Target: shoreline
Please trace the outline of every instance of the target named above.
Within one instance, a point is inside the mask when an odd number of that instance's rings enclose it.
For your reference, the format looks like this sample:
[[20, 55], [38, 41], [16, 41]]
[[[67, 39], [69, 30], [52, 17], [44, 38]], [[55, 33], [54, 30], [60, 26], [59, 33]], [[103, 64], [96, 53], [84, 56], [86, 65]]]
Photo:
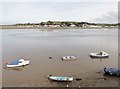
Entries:
[[45, 27], [39, 26], [41, 27], [34, 26], [30, 27], [24, 26], [19, 26], [21, 27], [11, 25], [7, 26], [8, 25], [4, 26], [0, 26], [0, 30], [9, 29], [48, 29], [52, 30], [59, 29], [114, 29], [112, 28], [117, 29], [119, 28], [117, 27]]

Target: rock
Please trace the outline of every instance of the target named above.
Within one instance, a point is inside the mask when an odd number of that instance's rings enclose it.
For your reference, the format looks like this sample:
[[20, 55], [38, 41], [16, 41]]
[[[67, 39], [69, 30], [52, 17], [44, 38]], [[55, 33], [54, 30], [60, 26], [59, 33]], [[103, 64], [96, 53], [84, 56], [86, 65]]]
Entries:
[[74, 80], [78, 81], [83, 80], [81, 78], [77, 78]]

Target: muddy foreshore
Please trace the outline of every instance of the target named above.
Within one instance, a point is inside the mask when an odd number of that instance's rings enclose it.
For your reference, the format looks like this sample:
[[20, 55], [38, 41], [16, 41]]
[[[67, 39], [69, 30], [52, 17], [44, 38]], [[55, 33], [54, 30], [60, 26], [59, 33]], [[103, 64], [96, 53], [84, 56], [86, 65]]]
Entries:
[[[66, 85], [69, 85], [69, 87], [79, 87], [77, 86], [85, 87], [117, 87], [118, 83], [119, 77], [115, 76], [105, 75], [103, 69], [106, 67], [117, 67], [118, 65], [118, 30], [113, 29], [105, 30], [104, 29], [98, 30], [97, 29], [81, 30], [74, 29], [68, 30], [59, 30], [55, 29], [55, 31], [45, 31], [34, 29], [26, 29], [28, 30], [22, 29], [10, 29], [12, 30], [7, 29], [2, 31], [2, 45], [3, 43], [2, 50], [2, 63], [3, 63], [2, 67], [3, 69], [2, 74], [3, 77], [2, 82], [3, 87], [66, 87]], [[19, 69], [12, 70], [4, 69], [3, 67], [4, 65], [7, 61], [11, 61], [17, 59], [17, 58], [21, 58], [30, 59], [30, 65], [24, 67]], [[48, 75], [63, 76], [71, 76], [75, 78], [73, 82], [60, 82], [50, 81], [47, 77]], [[106, 59], [93, 59], [88, 56], [92, 52], [98, 52], [102, 50], [110, 54], [110, 57]], [[76, 55], [77, 59], [75, 60], [63, 61], [62, 62], [61, 57], [68, 55]], [[49, 59], [50, 56], [52, 56], [52, 59]]]

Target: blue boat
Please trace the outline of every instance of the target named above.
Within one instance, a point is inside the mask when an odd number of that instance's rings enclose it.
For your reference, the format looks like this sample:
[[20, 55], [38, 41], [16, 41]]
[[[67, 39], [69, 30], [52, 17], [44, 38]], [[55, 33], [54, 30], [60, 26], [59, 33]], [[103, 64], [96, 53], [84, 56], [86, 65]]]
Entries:
[[105, 67], [104, 70], [104, 72], [111, 75], [115, 75], [119, 76], [120, 74], [120, 68], [109, 68]]
[[18, 65], [19, 64], [19, 60], [18, 59], [13, 61], [12, 61], [8, 64], [11, 65]]
[[29, 64], [29, 60], [22, 59], [18, 59], [10, 62], [6, 62], [6, 67], [17, 67], [24, 66]]

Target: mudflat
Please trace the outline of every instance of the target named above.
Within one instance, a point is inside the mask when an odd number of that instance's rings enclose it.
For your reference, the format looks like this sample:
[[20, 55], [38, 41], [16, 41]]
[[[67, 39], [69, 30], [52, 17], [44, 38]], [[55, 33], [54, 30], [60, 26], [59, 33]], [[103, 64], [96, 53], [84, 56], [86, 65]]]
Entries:
[[[3, 79], [2, 83], [4, 87], [11, 87], [9, 86], [18, 87], [66, 87], [66, 85], [69, 85], [69, 87], [79, 87], [77, 86], [88, 87], [92, 86], [95, 87], [117, 87], [118, 85], [118, 77], [114, 76], [111, 76], [104, 74], [103, 68], [106, 67], [118, 67], [118, 30], [116, 29], [83, 29], [85, 30], [74, 29], [51, 30], [50, 31], [41, 29], [19, 29], [15, 30], [11, 29], [7, 30], [8, 29], [4, 29], [3, 31], [2, 29], [2, 47], [3, 52], [2, 56], [3, 66], [2, 64], [3, 72], [3, 76], [2, 74]], [[18, 58], [21, 58], [30, 59], [30, 65], [23, 67], [11, 69], [5, 69], [3, 68], [6, 61], [11, 61]], [[64, 76], [68, 76], [73, 77], [76, 79], [72, 82], [56, 82], [48, 80], [47, 75]], [[97, 59], [93, 59], [88, 56], [92, 52], [101, 52], [99, 51], [104, 51], [110, 54], [110, 58]], [[67, 55], [73, 55], [77, 56], [77, 59], [75, 60], [62, 61], [62, 56], [66, 56]], [[53, 57], [50, 60], [49, 57]]]

